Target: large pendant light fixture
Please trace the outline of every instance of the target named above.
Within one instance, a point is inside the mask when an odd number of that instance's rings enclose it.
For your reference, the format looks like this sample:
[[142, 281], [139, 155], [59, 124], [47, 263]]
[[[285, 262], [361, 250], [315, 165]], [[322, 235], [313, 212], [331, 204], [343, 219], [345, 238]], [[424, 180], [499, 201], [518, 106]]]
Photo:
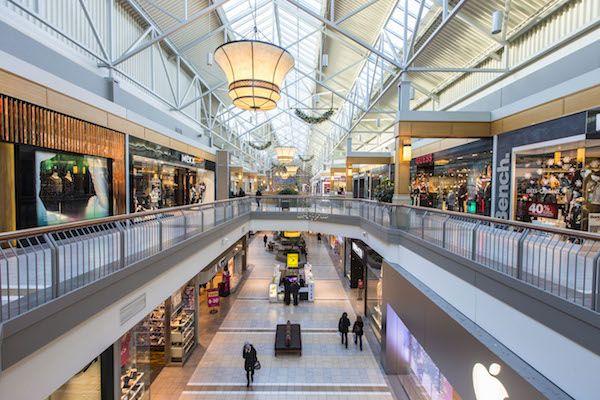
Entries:
[[280, 163], [285, 164], [292, 162], [295, 156], [296, 152], [296, 147], [291, 147], [279, 146], [274, 148], [275, 154], [276, 152], [276, 157], [277, 159]]
[[246, 110], [268, 111], [275, 108], [280, 97], [281, 88], [287, 74], [294, 67], [294, 60], [291, 54], [284, 49], [271, 43], [255, 40], [239, 40], [223, 44], [215, 50], [214, 59], [225, 74], [229, 85], [229, 95], [236, 107]]

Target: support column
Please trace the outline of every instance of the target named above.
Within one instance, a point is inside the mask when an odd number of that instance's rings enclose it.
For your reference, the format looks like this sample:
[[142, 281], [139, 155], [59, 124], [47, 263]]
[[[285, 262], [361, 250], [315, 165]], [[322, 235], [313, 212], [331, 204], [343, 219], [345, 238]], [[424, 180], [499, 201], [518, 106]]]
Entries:
[[0, 143], [0, 204], [3, 204], [0, 208], [0, 232], [11, 231], [16, 230], [16, 211], [15, 188], [15, 168], [14, 145], [9, 143]]
[[394, 189], [393, 204], [410, 204], [410, 171], [411, 149], [411, 141], [410, 137], [396, 136], [395, 164]]
[[[410, 204], [410, 161], [412, 157], [411, 150], [411, 137], [402, 133], [399, 128], [399, 123], [396, 128], [395, 164], [394, 190], [393, 203], [398, 204]], [[406, 74], [402, 74], [401, 81], [399, 88], [399, 111], [410, 111], [411, 89], [411, 85]]]
[[[353, 197], [353, 164], [346, 162], [345, 181], [346, 179], [346, 190], [345, 188], [346, 197], [351, 198]], [[352, 133], [349, 133], [347, 138], [346, 147], [347, 147], [346, 154], [347, 158], [352, 152]]]
[[345, 175], [346, 179], [346, 187], [345, 191], [346, 197], [351, 198], [353, 197], [353, 164], [347, 162], [346, 167]]
[[216, 190], [216, 200], [224, 200], [229, 198], [230, 186], [229, 158], [229, 152], [222, 150], [217, 150], [216, 174], [215, 178]]

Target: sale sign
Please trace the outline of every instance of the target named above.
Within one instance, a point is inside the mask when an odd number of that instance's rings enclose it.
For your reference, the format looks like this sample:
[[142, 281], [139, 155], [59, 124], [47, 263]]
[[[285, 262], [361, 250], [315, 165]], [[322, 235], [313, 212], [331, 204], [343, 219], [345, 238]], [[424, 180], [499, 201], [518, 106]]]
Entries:
[[220, 300], [219, 293], [218, 289], [208, 289], [207, 292], [207, 304], [209, 308], [218, 307], [220, 304]]
[[556, 219], [558, 216], [558, 205], [554, 203], [545, 203], [529, 201], [525, 203], [526, 205], [527, 212], [529, 216], [538, 217], [542, 217]]

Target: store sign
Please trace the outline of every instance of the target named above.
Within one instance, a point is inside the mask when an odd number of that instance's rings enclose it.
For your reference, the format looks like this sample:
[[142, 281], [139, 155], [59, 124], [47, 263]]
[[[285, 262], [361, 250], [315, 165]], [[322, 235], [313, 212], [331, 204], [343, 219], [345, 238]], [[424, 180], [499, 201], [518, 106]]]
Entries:
[[297, 253], [288, 253], [287, 256], [287, 264], [288, 268], [298, 268], [299, 260], [299, 254]]
[[497, 190], [496, 203], [496, 207], [494, 215], [497, 218], [506, 219], [510, 219], [509, 213], [510, 207], [510, 192], [511, 174], [510, 161], [511, 163], [510, 153], [507, 152], [497, 165], [495, 176]]
[[181, 158], [180, 156], [181, 162], [183, 162], [189, 164], [195, 164], [195, 157], [192, 156], [187, 154], [181, 154]]
[[352, 249], [362, 260], [364, 257], [364, 253], [362, 249], [355, 243], [357, 242], [352, 242]]
[[415, 163], [417, 166], [424, 165], [432, 164], [433, 162], [433, 153], [429, 153], [431, 154], [428, 154], [421, 156], [415, 158]]
[[474, 366], [472, 371], [473, 387], [477, 400], [504, 400], [509, 398], [509, 394], [504, 385], [498, 377], [501, 371], [501, 366], [496, 363], [492, 363], [487, 369], [482, 363], [476, 363]]
[[546, 203], [529, 201], [525, 203], [528, 215], [534, 217], [540, 217], [556, 219], [558, 216], [558, 208], [557, 204], [553, 203]]
[[588, 231], [591, 232], [596, 233], [600, 233], [600, 213], [589, 213], [588, 216]]
[[215, 288], [216, 289], [208, 289], [207, 292], [207, 304], [209, 308], [219, 307], [220, 303], [219, 290]]

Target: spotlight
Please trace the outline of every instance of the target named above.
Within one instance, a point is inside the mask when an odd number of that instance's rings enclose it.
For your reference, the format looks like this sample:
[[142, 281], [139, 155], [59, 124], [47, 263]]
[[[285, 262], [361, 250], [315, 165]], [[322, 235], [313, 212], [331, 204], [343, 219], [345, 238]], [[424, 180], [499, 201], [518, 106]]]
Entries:
[[496, 10], [492, 15], [492, 26], [491, 33], [493, 34], [497, 34], [501, 32], [502, 31], [503, 13], [502, 11], [498, 10]]

